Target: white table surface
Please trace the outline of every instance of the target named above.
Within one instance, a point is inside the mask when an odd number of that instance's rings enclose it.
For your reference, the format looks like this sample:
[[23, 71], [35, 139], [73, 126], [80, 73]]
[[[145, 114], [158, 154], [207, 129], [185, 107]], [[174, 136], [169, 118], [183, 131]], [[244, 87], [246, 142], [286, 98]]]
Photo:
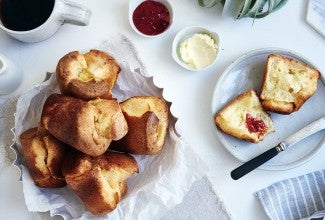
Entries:
[[[54, 71], [59, 58], [69, 51], [76, 50], [87, 50], [97, 46], [106, 39], [119, 33], [126, 35], [134, 43], [150, 74], [154, 76], [157, 85], [165, 88], [165, 96], [173, 102], [173, 110], [179, 118], [179, 125], [184, 139], [189, 143], [210, 169], [208, 176], [215, 190], [223, 201], [227, 209], [235, 220], [268, 219], [253, 193], [258, 190], [276, 181], [321, 169], [325, 167], [325, 149], [310, 161], [293, 169], [282, 171], [267, 171], [259, 169], [237, 181], [231, 180], [229, 172], [241, 163], [225, 150], [215, 134], [210, 105], [212, 92], [219, 76], [231, 62], [244, 53], [252, 50], [267, 47], [278, 47], [293, 50], [307, 57], [320, 71], [325, 73], [325, 39], [305, 22], [306, 10], [308, 1], [304, 0], [289, 1], [282, 9], [265, 18], [259, 20], [245, 19], [235, 21], [232, 17], [223, 17], [217, 8], [206, 9], [199, 6], [195, 0], [170, 0], [174, 10], [174, 22], [171, 28], [162, 36], [155, 38], [145, 38], [138, 35], [132, 30], [128, 22], [128, 1], [114, 0], [78, 0], [89, 7], [93, 13], [89, 26], [82, 27], [66, 24], [51, 38], [43, 42], [31, 44], [21, 43], [0, 32], [0, 52], [21, 66], [24, 73], [24, 81], [16, 93], [20, 93], [42, 81], [46, 71]], [[171, 55], [172, 41], [176, 33], [183, 28], [192, 25], [202, 26], [219, 33], [221, 41], [218, 61], [209, 69], [199, 72], [191, 72], [184, 69], [174, 62]], [[31, 219], [34, 217], [27, 211], [22, 192], [22, 184], [17, 181], [18, 173], [13, 167], [4, 170], [0, 177], [0, 219]]]

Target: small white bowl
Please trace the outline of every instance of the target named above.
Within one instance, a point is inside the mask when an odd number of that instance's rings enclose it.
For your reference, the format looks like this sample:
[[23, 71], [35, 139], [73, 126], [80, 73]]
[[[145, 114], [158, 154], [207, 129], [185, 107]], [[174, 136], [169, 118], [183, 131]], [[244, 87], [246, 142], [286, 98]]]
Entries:
[[173, 10], [171, 5], [168, 0], [154, 0], [154, 1], [162, 3], [168, 10], [170, 15], [170, 20], [169, 25], [166, 30], [159, 34], [155, 35], [147, 35], [139, 31], [134, 24], [133, 19], [133, 13], [136, 8], [143, 2], [146, 0], [130, 0], [129, 3], [129, 22], [134, 31], [140, 35], [146, 37], [156, 37], [161, 35], [167, 31], [171, 26], [173, 22]]
[[[210, 31], [207, 29], [202, 27], [192, 26], [183, 29], [177, 33], [173, 40], [172, 53], [173, 59], [180, 65], [186, 69], [193, 71], [197, 71], [206, 69], [213, 65], [217, 59], [220, 48], [220, 40], [219, 35], [215, 32]], [[196, 33], [207, 34], [216, 42], [218, 48], [216, 56], [213, 62], [209, 65], [205, 67], [197, 69], [190, 66], [181, 59], [180, 51], [180, 47], [183, 42], [187, 39], [191, 37]]]

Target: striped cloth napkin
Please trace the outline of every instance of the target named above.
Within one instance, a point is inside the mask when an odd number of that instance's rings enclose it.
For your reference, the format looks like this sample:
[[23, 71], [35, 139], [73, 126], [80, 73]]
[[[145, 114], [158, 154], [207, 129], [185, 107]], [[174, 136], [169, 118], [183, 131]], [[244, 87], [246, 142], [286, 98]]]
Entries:
[[261, 203], [267, 215], [273, 220], [295, 220], [299, 219], [318, 220], [325, 220], [325, 169], [323, 170], [317, 171], [300, 176], [280, 181], [256, 192], [255, 195]]

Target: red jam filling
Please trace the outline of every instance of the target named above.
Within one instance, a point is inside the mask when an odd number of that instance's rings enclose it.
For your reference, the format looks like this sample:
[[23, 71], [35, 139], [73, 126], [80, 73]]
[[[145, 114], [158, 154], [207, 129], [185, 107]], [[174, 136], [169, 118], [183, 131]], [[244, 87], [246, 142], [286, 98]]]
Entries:
[[155, 1], [151, 0], [147, 0], [143, 2], [134, 10], [133, 15], [133, 21], [136, 28], [142, 33], [148, 35], [155, 35], [159, 34], [163, 32], [168, 28], [170, 21], [170, 14], [167, 8], [162, 3]]
[[254, 118], [248, 113], [246, 113], [246, 126], [250, 133], [260, 133], [258, 134], [262, 135], [267, 132], [267, 127], [263, 120], [259, 120]]

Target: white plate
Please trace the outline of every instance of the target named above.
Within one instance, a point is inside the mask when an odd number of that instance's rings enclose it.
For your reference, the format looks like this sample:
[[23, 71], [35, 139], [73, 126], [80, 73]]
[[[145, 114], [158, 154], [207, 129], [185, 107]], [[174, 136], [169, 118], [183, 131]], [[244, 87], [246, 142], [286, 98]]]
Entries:
[[[252, 158], [273, 147], [282, 140], [309, 123], [325, 115], [325, 97], [324, 76], [321, 76], [321, 80], [319, 80], [317, 92], [296, 112], [289, 115], [283, 115], [271, 113], [276, 132], [266, 135], [265, 139], [257, 144], [244, 141], [233, 137], [224, 133], [220, 130], [216, 128], [216, 133], [226, 149], [235, 157], [240, 161], [245, 162]], [[265, 61], [268, 55], [272, 53], [278, 53], [301, 61], [309, 65], [313, 66], [310, 62], [295, 52], [276, 48], [267, 48], [252, 51], [240, 57], [231, 64], [222, 74], [218, 80], [212, 95], [212, 109], [213, 117], [228, 102], [240, 94], [250, 89], [254, 88], [259, 92], [262, 83], [264, 71]], [[296, 144], [258, 168], [270, 170], [280, 170], [289, 169], [301, 165], [309, 160], [320, 151], [325, 142], [325, 132], [321, 131]]]

